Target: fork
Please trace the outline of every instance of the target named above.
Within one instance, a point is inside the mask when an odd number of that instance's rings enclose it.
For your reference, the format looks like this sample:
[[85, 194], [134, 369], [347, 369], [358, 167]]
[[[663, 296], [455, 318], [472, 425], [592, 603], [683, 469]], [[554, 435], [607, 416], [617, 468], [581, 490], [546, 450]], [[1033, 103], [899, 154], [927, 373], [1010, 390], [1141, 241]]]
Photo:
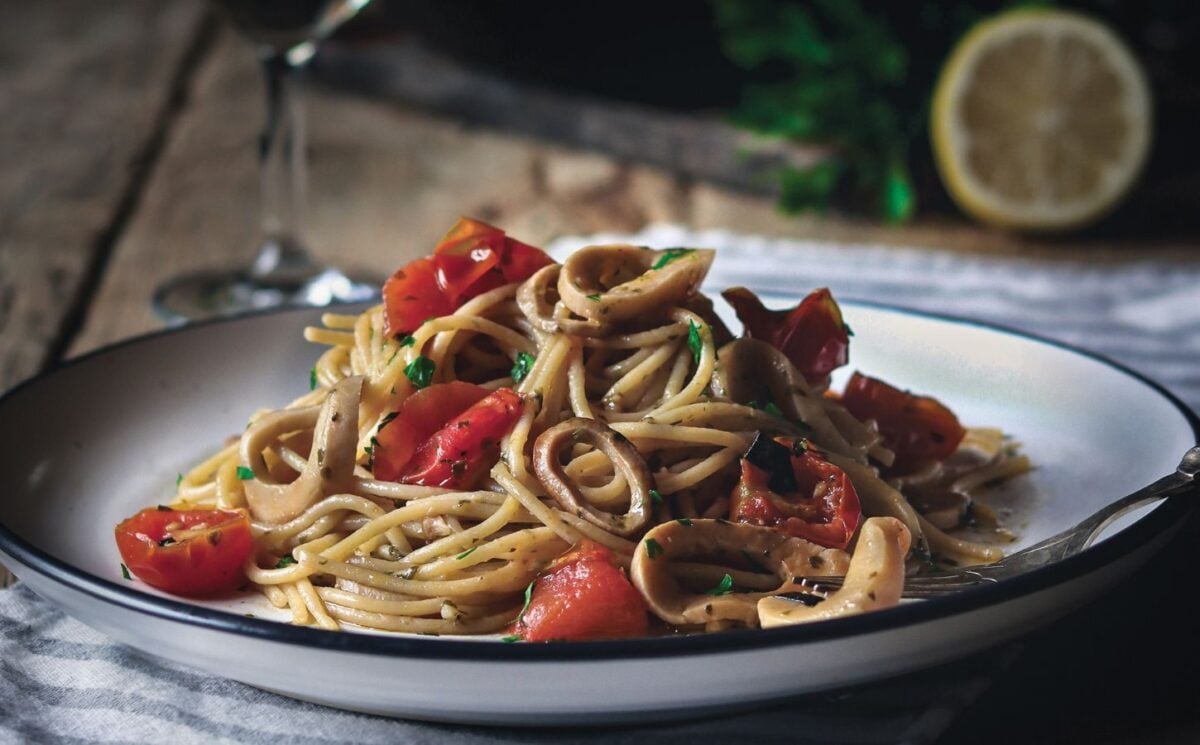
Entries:
[[[906, 577], [903, 598], [931, 598], [1010, 578], [1080, 553], [1091, 545], [1102, 530], [1114, 520], [1131, 510], [1148, 503], [1171, 497], [1196, 494], [1200, 485], [1196, 480], [1200, 470], [1200, 444], [1185, 452], [1176, 471], [1133, 493], [1106, 506], [1074, 526], [1027, 548], [1006, 556], [994, 564], [970, 567], [952, 571]], [[844, 578], [835, 576], [815, 576], [797, 580], [820, 593], [827, 593], [841, 587]]]

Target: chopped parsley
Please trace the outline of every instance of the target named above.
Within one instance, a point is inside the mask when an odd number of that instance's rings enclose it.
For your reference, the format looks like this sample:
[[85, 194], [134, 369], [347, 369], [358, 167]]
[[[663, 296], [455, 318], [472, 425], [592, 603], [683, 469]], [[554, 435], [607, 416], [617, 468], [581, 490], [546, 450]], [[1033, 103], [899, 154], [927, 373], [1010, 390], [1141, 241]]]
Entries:
[[522, 382], [528, 375], [536, 359], [535, 356], [526, 352], [519, 352], [511, 371], [511, 376], [514, 382], [518, 384]]
[[685, 527], [693, 527], [693, 521], [688, 518], [678, 518], [676, 521], [681, 525]]
[[594, 302], [600, 302], [601, 294], [591, 294], [586, 296], [586, 298]]
[[120, 565], [122, 575], [125, 580], [132, 581], [132, 577], [129, 571], [127, 566], [122, 562]]
[[432, 381], [432, 377], [436, 368], [436, 364], [430, 359], [422, 355], [418, 355], [404, 370], [406, 376], [413, 385], [418, 389], [422, 389], [428, 387]]
[[179, 473], [175, 482], [176, 488], [178, 488], [182, 482], [184, 478], [183, 474]]
[[398, 417], [399, 413], [398, 411], [392, 411], [385, 415], [381, 420], [376, 431], [380, 430], [396, 418]]
[[853, 330], [849, 324], [843, 323], [843, 327], [848, 337], [852, 337], [856, 335]]
[[653, 560], [663, 553], [663, 549], [659, 543], [654, 539], [651, 538], [644, 541], [648, 557]]
[[698, 325], [693, 321], [689, 320], [689, 325], [687, 341], [688, 346], [693, 355], [694, 361], [699, 364], [703, 347], [703, 342], [701, 333], [702, 327]]
[[721, 596], [729, 594], [732, 592], [733, 584], [733, 580], [730, 574], [726, 573], [717, 586], [706, 591], [706, 594], [713, 596]]
[[296, 563], [296, 561], [291, 555], [287, 555], [280, 558], [275, 566], [275, 569], [284, 569]]
[[531, 603], [533, 591], [536, 583], [536, 578], [531, 581], [524, 591], [524, 603], [514, 622], [514, 624], [520, 623], [521, 619]]
[[400, 347], [409, 347], [415, 345], [415, 338], [410, 334], [406, 334], [398, 339], [398, 343]]
[[661, 506], [663, 503], [663, 497], [661, 493], [656, 489], [650, 489], [649, 492], [652, 502], [655, 507]]
[[456, 557], [457, 560], [461, 560], [466, 558], [472, 554], [479, 546], [473, 546], [468, 549], [458, 554]]
[[310, 369], [310, 373], [309, 380], [310, 390], [315, 390], [318, 386], [318, 380], [316, 371], [315, 366]]
[[664, 251], [661, 256], [651, 268], [655, 270], [661, 269], [678, 259], [695, 252], [695, 249], [681, 248], [672, 248]]
[[248, 480], [254, 478], [254, 472], [251, 468], [244, 466], [238, 466], [236, 470], [236, 475], [239, 480]]
[[500, 641], [504, 643], [513, 643], [521, 641], [520, 635], [516, 634], [501, 637]]

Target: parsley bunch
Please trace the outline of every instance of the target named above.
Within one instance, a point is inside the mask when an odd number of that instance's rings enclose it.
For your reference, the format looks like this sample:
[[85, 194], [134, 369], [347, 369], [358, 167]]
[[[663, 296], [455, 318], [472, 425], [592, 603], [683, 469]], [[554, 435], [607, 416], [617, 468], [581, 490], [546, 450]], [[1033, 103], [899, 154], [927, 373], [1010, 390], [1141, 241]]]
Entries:
[[779, 175], [781, 209], [788, 212], [825, 208], [834, 200], [876, 213], [891, 223], [905, 222], [918, 208], [913, 165], [930, 162], [926, 133], [929, 102], [941, 65], [956, 40], [974, 21], [1010, 3], [926, 0], [898, 3], [851, 0], [810, 0], [800, 3], [765, 0], [712, 0], [725, 54], [736, 64], [748, 70], [751, 78], [733, 115], [736, 122], [761, 133], [832, 146], [836, 155], [806, 168], [786, 167]]

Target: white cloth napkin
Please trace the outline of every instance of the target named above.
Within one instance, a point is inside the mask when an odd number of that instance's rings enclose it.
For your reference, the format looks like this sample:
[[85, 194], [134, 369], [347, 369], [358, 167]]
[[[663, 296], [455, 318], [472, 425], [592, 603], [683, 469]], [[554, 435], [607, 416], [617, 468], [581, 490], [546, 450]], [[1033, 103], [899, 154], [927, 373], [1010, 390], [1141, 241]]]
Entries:
[[[333, 742], [444, 743], [471, 745], [523, 742], [594, 743], [758, 742], [763, 743], [919, 743], [933, 740], [1011, 659], [1011, 652], [993, 652], [941, 668], [845, 692], [801, 698], [754, 713], [658, 727], [578, 730], [462, 727], [396, 720], [344, 712], [292, 700], [140, 655], [69, 618], [20, 585], [0, 591], [0, 742], [287, 742], [292, 744]], [[1085, 347], [1115, 358], [1161, 382], [1195, 408], [1200, 399], [1200, 267], [1183, 268], [1150, 261], [1099, 267], [1064, 261], [989, 258], [910, 248], [818, 243], [739, 235], [721, 231], [694, 232], [660, 224], [633, 236], [608, 235], [560, 239], [550, 249], [557, 255], [589, 243], [624, 242], [657, 247], [702, 246], [721, 249], [710, 277], [713, 286], [745, 285], [758, 290], [801, 292], [828, 285], [839, 298], [870, 300], [1000, 323]]]

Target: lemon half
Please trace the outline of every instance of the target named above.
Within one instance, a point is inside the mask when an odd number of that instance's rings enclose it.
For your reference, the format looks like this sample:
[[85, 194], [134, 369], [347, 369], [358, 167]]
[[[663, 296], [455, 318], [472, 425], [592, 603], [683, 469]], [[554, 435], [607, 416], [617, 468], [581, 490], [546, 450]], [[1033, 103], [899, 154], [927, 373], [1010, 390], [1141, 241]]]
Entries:
[[1090, 223], [1114, 206], [1135, 182], [1150, 151], [1151, 97], [1141, 66], [1120, 39], [1103, 24], [1080, 14], [1056, 10], [1026, 9], [1006, 12], [976, 26], [955, 47], [939, 79], [933, 100], [931, 136], [938, 169], [951, 197], [966, 212], [987, 223], [1025, 230], [1062, 230]]

